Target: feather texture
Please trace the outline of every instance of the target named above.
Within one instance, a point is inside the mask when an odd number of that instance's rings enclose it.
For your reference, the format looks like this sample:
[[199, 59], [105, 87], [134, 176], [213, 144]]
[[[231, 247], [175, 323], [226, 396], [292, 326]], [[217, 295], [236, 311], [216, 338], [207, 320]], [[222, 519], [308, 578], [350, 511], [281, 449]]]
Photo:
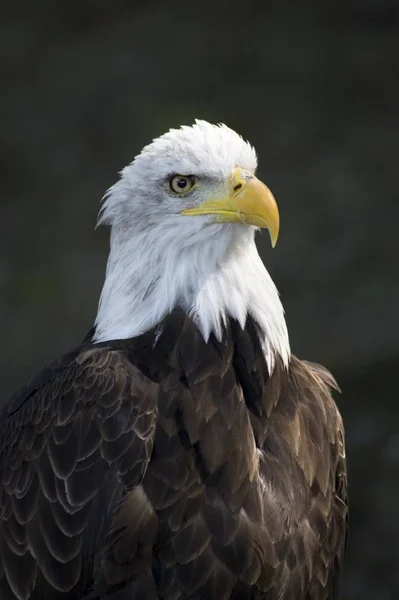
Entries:
[[195, 322], [182, 311], [176, 310], [163, 320], [161, 334], [155, 328], [136, 338], [93, 344], [90, 340], [43, 371], [2, 410], [0, 440], [0, 597], [8, 600], [149, 599], [200, 599], [331, 600], [336, 598], [340, 567], [345, 543], [347, 515], [346, 472], [342, 421], [329, 390], [335, 383], [328, 371], [292, 357], [287, 370], [279, 360], [270, 376], [255, 322], [250, 319], [244, 329], [230, 318], [219, 341], [212, 334], [206, 343]]

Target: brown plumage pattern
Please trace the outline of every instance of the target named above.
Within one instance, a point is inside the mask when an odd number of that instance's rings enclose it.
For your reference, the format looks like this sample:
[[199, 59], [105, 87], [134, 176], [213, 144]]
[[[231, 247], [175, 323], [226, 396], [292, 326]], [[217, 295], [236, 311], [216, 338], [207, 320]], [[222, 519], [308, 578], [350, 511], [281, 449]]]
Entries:
[[163, 321], [161, 329], [136, 338], [93, 345], [89, 340], [47, 368], [15, 396], [2, 411], [0, 437], [0, 600], [156, 600], [201, 599], [330, 600], [336, 598], [347, 525], [346, 471], [342, 420], [329, 390], [337, 385], [331, 375], [321, 367], [293, 358], [287, 370], [278, 361], [270, 377], [264, 360], [254, 322], [249, 321], [243, 331], [235, 321], [229, 321], [221, 343], [212, 337], [206, 344], [192, 321], [177, 309]]

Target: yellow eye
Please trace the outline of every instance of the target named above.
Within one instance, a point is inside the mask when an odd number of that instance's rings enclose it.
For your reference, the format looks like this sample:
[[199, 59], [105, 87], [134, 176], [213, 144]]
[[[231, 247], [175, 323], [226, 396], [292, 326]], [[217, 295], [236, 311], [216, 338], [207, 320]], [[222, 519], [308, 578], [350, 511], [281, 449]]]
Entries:
[[170, 187], [173, 192], [177, 194], [185, 194], [189, 192], [195, 185], [196, 181], [195, 177], [191, 175], [188, 176], [184, 175], [176, 175], [171, 178], [170, 183]]

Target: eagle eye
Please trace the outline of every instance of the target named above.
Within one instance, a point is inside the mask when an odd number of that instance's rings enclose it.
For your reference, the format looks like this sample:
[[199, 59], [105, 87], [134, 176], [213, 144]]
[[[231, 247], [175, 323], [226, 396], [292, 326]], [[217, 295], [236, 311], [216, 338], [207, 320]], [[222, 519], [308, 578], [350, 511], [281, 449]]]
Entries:
[[170, 180], [170, 187], [173, 192], [180, 195], [185, 194], [192, 190], [195, 185], [197, 180], [195, 176], [189, 175], [180, 175], [178, 174], [173, 176]]

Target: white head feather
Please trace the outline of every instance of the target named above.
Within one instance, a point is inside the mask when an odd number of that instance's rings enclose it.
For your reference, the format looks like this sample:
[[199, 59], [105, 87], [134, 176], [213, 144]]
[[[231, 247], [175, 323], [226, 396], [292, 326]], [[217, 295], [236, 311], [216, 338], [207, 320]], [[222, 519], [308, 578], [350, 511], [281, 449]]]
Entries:
[[[259, 324], [269, 368], [273, 368], [276, 353], [287, 365], [290, 357], [289, 340], [282, 306], [276, 288], [258, 254], [254, 241], [255, 227], [239, 223], [214, 223], [210, 216], [185, 216], [181, 214], [184, 204], [194, 207], [225, 186], [227, 179], [237, 166], [253, 173], [258, 165], [255, 150], [235, 132], [224, 125], [215, 126], [203, 121], [196, 121], [195, 125], [170, 131], [147, 146], [121, 174], [121, 178], [108, 192], [99, 217], [99, 224], [111, 224], [111, 245], [105, 281], [100, 300], [93, 340], [97, 342], [135, 337], [158, 325], [174, 308], [179, 307], [191, 315], [206, 341], [212, 332], [220, 341], [227, 316], [233, 317], [244, 327], [248, 314]], [[190, 174], [199, 177], [200, 186], [188, 197], [178, 197], [170, 191], [169, 180], [175, 174]]]

